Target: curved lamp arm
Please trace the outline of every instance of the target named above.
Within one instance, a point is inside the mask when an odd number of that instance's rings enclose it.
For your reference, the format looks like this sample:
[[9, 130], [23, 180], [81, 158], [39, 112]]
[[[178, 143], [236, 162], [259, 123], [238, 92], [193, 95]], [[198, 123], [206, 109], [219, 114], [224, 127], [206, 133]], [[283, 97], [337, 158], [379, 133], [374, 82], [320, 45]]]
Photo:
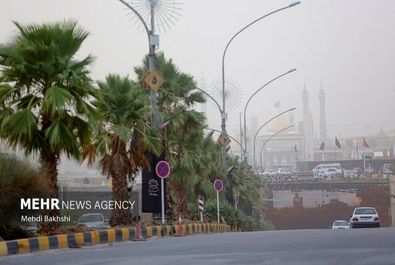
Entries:
[[[224, 95], [225, 85], [225, 68], [224, 66], [226, 53], [232, 41], [241, 33], [248, 28], [254, 24], [258, 22], [264, 18], [269, 16], [273, 14], [300, 4], [300, 1], [299, 1], [292, 3], [285, 7], [275, 10], [256, 19], [244, 27], [231, 37], [226, 46], [223, 53], [222, 60], [222, 85], [223, 93]], [[223, 102], [223, 105], [225, 105], [225, 102]], [[225, 110], [225, 107], [222, 108]]]
[[294, 108], [292, 108], [282, 112], [275, 116], [270, 119], [261, 126], [257, 131], [254, 137], [254, 145], [253, 156], [253, 160], [254, 170], [255, 168], [255, 155], [256, 139], [258, 134], [262, 128], [263, 128], [269, 123], [273, 120], [280, 116], [285, 114], [291, 111], [296, 110], [295, 106]]
[[270, 141], [273, 138], [282, 132], [286, 130], [295, 126], [296, 125], [292, 125], [288, 126], [280, 130], [274, 134], [270, 137], [264, 142], [260, 151], [260, 155], [261, 165], [262, 167], [263, 149], [265, 147], [266, 143]]
[[146, 23], [141, 15], [129, 4], [123, 0], [117, 0], [119, 1], [127, 7], [132, 10], [133, 13], [139, 18], [143, 25], [146, 31], [148, 38], [149, 40], [150, 31]]

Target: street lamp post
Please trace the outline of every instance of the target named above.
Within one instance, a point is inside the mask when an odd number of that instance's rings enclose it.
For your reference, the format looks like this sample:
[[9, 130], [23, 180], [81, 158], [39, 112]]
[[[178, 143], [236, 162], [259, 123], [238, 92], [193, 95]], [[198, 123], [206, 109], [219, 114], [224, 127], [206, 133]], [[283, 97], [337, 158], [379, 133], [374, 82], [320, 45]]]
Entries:
[[265, 146], [267, 143], [268, 142], [276, 136], [282, 132], [286, 130], [295, 126], [296, 125], [291, 125], [289, 126], [288, 126], [280, 130], [267, 139], [263, 144], [260, 151], [260, 157], [261, 167], [261, 171], [263, 168], [263, 150]]
[[253, 144], [253, 163], [254, 171], [256, 171], [256, 163], [255, 165], [256, 157], [255, 155], [256, 151], [255, 152], [256, 144], [256, 139], [259, 132], [262, 128], [263, 128], [269, 123], [273, 120], [280, 116], [285, 114], [296, 109], [297, 108], [292, 108], [278, 114], [271, 118], [267, 121], [259, 128], [255, 134]]
[[[143, 25], [148, 38], [149, 51], [148, 56], [149, 70], [151, 71], [156, 69], [156, 55], [155, 53], [156, 49], [159, 45], [159, 35], [155, 35], [155, 11], [154, 11], [157, 1], [149, 0], [150, 14], [150, 29], [139, 12], [129, 4], [123, 0], [118, 0], [128, 8], [136, 15]], [[152, 111], [151, 118], [151, 124], [154, 129], [158, 129], [159, 123], [158, 125], [157, 104], [157, 96], [156, 91], [150, 90], [150, 103]], [[164, 181], [161, 177], [161, 203], [162, 207], [161, 218], [162, 226], [166, 223], [165, 217], [164, 204]]]
[[245, 161], [247, 158], [247, 137], [246, 118], [246, 114], [248, 105], [253, 97], [264, 88], [271, 83], [278, 79], [295, 71], [296, 71], [296, 69], [292, 69], [278, 76], [266, 83], [254, 92], [247, 101], [247, 102], [244, 108], [244, 151], [245, 149], [244, 157]]
[[[225, 103], [225, 86], [226, 88], [225, 81], [225, 59], [226, 53], [229, 47], [232, 42], [238, 35], [251, 26], [263, 19], [273, 14], [300, 4], [300, 0], [296, 2], [292, 3], [285, 7], [275, 10], [256, 19], [247, 25], [245, 26], [230, 38], [225, 47], [222, 57], [222, 103], [221, 120], [222, 118], [221, 125], [221, 132], [223, 136], [226, 136], [227, 132], [226, 131], [226, 119], [227, 117]], [[223, 152], [222, 156], [223, 162], [223, 167], [226, 168], [226, 156], [224, 148], [223, 147]]]
[[[156, 56], [155, 52], [156, 48], [159, 44], [159, 35], [155, 35], [155, 19], [154, 12], [156, 1], [149, 0], [150, 10], [150, 29], [144, 19], [138, 11], [129, 4], [123, 0], [118, 0], [128, 8], [136, 15], [143, 25], [148, 38], [149, 50], [148, 56], [149, 70], [156, 70]], [[152, 110], [151, 123], [153, 128], [158, 128], [157, 113], [157, 97], [156, 92], [150, 90], [150, 102]]]

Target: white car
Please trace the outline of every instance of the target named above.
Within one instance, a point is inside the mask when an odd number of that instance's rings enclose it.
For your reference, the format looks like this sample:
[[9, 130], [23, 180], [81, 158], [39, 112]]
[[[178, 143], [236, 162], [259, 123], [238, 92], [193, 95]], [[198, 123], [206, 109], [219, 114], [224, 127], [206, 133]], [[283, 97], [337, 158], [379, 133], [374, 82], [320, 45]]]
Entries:
[[346, 178], [357, 178], [359, 175], [357, 170], [344, 170], [343, 175]]
[[392, 164], [384, 164], [383, 167], [383, 174], [393, 174], [392, 168]]
[[380, 219], [378, 213], [375, 208], [371, 207], [359, 207], [355, 208], [349, 222], [351, 228], [366, 227], [380, 227]]
[[316, 172], [314, 176], [316, 177], [314, 178], [328, 178], [330, 179], [337, 176], [338, 174], [338, 170], [334, 168], [324, 168], [326, 169], [322, 169]]
[[335, 220], [332, 225], [331, 228], [332, 229], [349, 229], [349, 223], [345, 220]]
[[87, 214], [83, 214], [79, 219], [77, 223], [77, 225], [83, 225], [92, 228], [105, 228], [106, 226], [106, 221], [107, 221], [101, 213], [91, 213]]

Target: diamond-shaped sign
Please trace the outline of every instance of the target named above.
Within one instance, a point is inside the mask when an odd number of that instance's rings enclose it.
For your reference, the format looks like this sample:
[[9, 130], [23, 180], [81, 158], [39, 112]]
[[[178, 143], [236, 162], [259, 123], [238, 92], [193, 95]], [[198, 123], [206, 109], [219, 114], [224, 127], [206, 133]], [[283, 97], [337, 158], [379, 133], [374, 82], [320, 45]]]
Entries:
[[164, 83], [164, 79], [158, 70], [149, 70], [149, 71], [145, 73], [142, 79], [145, 85], [149, 87], [152, 91], [157, 92], [163, 84]]
[[231, 141], [229, 137], [225, 134], [221, 134], [218, 139], [218, 142], [224, 147], [228, 146]]

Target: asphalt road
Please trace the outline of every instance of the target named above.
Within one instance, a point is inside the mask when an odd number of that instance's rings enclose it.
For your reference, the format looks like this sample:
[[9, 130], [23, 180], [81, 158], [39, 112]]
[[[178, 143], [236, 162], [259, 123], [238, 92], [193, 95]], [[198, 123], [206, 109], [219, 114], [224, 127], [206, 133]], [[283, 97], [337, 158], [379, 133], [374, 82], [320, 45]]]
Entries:
[[126, 265], [135, 264], [142, 265], [169, 264], [173, 265], [184, 264], [192, 265], [213, 264], [300, 264], [318, 265], [351, 264], [366, 265], [395, 264], [395, 228], [371, 228], [369, 229], [329, 230], [297, 230], [244, 233], [204, 234], [177, 238], [153, 239], [142, 242], [125, 242], [112, 245], [100, 245], [78, 249], [65, 249], [15, 256], [11, 256], [0, 258], [0, 264], [15, 265], [49, 265], [53, 264], [62, 265]]

